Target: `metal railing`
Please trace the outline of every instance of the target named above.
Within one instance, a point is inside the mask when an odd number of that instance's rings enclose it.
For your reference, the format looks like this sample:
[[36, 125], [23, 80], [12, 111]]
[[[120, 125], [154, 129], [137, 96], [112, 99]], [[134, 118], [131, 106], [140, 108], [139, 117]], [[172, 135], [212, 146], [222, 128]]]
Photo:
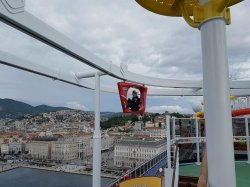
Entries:
[[173, 161], [172, 159], [172, 170], [173, 168], [172, 182], [171, 186], [173, 187], [177, 187], [178, 186], [179, 178], [179, 151], [178, 142], [176, 142], [174, 148], [173, 146], [174, 152], [173, 150], [174, 155], [172, 157]]
[[167, 157], [167, 151], [165, 151], [159, 154], [142, 164], [136, 168], [131, 170], [123, 175], [119, 178], [107, 185], [106, 187], [115, 187], [121, 182], [127, 179], [128, 178], [134, 178], [142, 176], [146, 173], [153, 168], [164, 159]]

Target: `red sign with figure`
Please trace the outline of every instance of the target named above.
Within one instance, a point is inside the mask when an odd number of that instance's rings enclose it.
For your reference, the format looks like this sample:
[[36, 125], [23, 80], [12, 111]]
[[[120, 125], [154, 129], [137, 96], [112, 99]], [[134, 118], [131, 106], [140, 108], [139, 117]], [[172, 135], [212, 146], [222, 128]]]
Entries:
[[[136, 83], [128, 82], [119, 82], [118, 85], [118, 89], [119, 91], [122, 108], [124, 113], [141, 114], [145, 112], [146, 106], [147, 87], [144, 86]], [[132, 98], [127, 98], [128, 96], [128, 91], [130, 88], [139, 90], [140, 94], [136, 92], [136, 90], [133, 90], [132, 94]], [[140, 98], [139, 96], [140, 95]]]

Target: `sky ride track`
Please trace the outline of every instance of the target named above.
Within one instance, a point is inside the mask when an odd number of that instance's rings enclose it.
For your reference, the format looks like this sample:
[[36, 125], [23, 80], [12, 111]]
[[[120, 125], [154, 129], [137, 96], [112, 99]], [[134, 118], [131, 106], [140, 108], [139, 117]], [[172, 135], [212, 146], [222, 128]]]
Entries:
[[[235, 169], [233, 152], [232, 133], [232, 129], [228, 128], [225, 124], [232, 125], [230, 110], [229, 89], [247, 90], [250, 86], [249, 81], [233, 82], [229, 85], [228, 74], [228, 60], [226, 46], [226, 25], [230, 24], [230, 10], [228, 6], [241, 2], [241, 0], [197, 0], [193, 4], [193, 0], [179, 1], [171, 0], [170, 8], [168, 3], [162, 3], [163, 1], [148, 0], [147, 3], [151, 2], [151, 7], [165, 10], [169, 12], [180, 12], [175, 16], [182, 16], [190, 26], [200, 29], [201, 34], [203, 70], [203, 81], [191, 81], [164, 79], [154, 78], [137, 74], [130, 72], [123, 66], [119, 67], [104, 61], [88, 51], [37, 18], [24, 10], [25, 4], [25, 0], [0, 0], [0, 20], [13, 27], [70, 56], [112, 77], [119, 79], [156, 87], [190, 89], [194, 96], [204, 87], [204, 96], [206, 119], [207, 137], [208, 173], [208, 182], [210, 186], [215, 187], [225, 186], [232, 187], [236, 187]], [[94, 155], [93, 178], [93, 187], [99, 187], [101, 179], [100, 174], [101, 169], [100, 166], [101, 162], [100, 158], [101, 152], [99, 148], [101, 144], [100, 121], [100, 73], [95, 73], [95, 78], [96, 82], [95, 87], [96, 95], [95, 112], [94, 149]], [[35, 72], [29, 65], [25, 68], [21, 65], [11, 66]], [[65, 80], [64, 74], [60, 74], [58, 80], [70, 83], [71, 81]], [[188, 7], [193, 8], [193, 20], [188, 11]], [[36, 68], [36, 73], [41, 75], [47, 75], [46, 70], [43, 74]], [[72, 77], [77, 78], [73, 83], [80, 81], [75, 75], [80, 72], [76, 72]], [[158, 10], [153, 12], [161, 14]], [[222, 172], [223, 176], [218, 177]], [[149, 9], [147, 5], [143, 7]], [[224, 147], [223, 152], [220, 147]], [[214, 76], [211, 76], [212, 72]]]
[[[15, 4], [11, 7], [5, 8], [9, 6], [2, 2], [8, 1], [10, 0], [1, 0], [0, 7], [0, 19], [7, 24], [21, 31], [62, 52], [78, 60], [115, 78], [143, 84], [150, 86], [164, 87], [191, 88], [201, 88], [201, 81], [187, 81], [167, 79], [154, 78], [137, 74], [130, 72], [123, 66], [119, 67], [110, 63], [106, 62], [92, 53], [88, 51], [73, 41], [39, 19], [24, 10], [24, 6], [18, 11], [13, 13], [8, 9], [14, 9]], [[16, 7], [21, 6], [17, 3]], [[17, 0], [15, 2], [18, 2], [22, 0]]]
[[[0, 51], [0, 64], [2, 64], [16, 68], [36, 74], [55, 80], [64, 82], [69, 84], [88, 89], [95, 90], [95, 82], [85, 79], [77, 79], [75, 72], [66, 72], [64, 69], [54, 70], [44, 66], [15, 56], [2, 51]], [[181, 88], [183, 89], [177, 88], [155, 88], [149, 87], [148, 96], [203, 96], [203, 89]], [[245, 96], [250, 94], [250, 88], [245, 87], [247, 88], [243, 89], [235, 89], [231, 88], [230, 93], [236, 96]], [[101, 91], [112, 93], [118, 93], [116, 86], [112, 86], [101, 84]], [[242, 87], [246, 84], [250, 85], [249, 81], [238, 81], [236, 82], [242, 85], [238, 87]], [[234, 80], [231, 84], [237, 84]]]
[[[5, 23], [15, 28], [68, 55], [110, 76], [126, 81], [135, 82], [149, 86], [149, 90], [148, 95], [151, 96], [196, 96], [203, 95], [202, 90], [202, 81], [167, 79], [155, 78], [137, 74], [127, 70], [126, 66], [122, 65], [120, 67], [111, 63], [108, 63], [85, 49], [73, 41], [39, 19], [24, 10], [25, 1], [21, 0], [0, 0], [0, 20]], [[76, 75], [80, 72], [73, 73], [71, 72], [61, 71], [60, 75], [56, 72], [42, 66], [36, 65], [31, 62], [26, 64], [25, 60], [21, 60], [22, 63], [8, 63], [2, 59], [7, 56], [11, 59], [10, 55], [6, 55], [1, 52], [1, 63], [48, 77], [85, 88], [94, 89], [94, 83], [82, 83], [82, 80], [78, 80]], [[230, 81], [230, 87], [234, 93], [230, 93], [233, 95], [249, 95], [250, 81]], [[117, 90], [115, 86], [102, 86], [101, 90], [107, 92], [117, 93]], [[163, 89], [161, 88], [182, 88], [180, 89]], [[160, 88], [151, 88], [153, 87], [162, 87]]]

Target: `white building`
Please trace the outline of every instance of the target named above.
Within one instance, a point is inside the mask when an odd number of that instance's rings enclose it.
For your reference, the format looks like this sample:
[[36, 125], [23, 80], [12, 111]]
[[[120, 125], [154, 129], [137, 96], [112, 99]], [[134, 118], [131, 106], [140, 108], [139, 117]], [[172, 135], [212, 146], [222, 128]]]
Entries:
[[2, 156], [4, 154], [9, 154], [9, 145], [6, 143], [2, 143], [1, 146], [1, 152]]
[[144, 136], [144, 137], [148, 136], [149, 138], [162, 139], [166, 138], [167, 137], [166, 130], [167, 129], [163, 129], [158, 127], [151, 127], [149, 128], [145, 128], [145, 130], [138, 131], [140, 130], [134, 131], [132, 132], [131, 135], [136, 136]]
[[93, 153], [93, 143], [92, 139], [93, 141], [92, 135], [86, 135], [83, 137], [79, 137], [78, 140], [78, 158], [82, 159], [82, 160], [86, 159], [92, 155]]
[[31, 142], [25, 142], [24, 145], [24, 152], [26, 152], [30, 153]]
[[136, 167], [145, 162], [151, 158], [165, 151], [166, 151], [166, 140], [162, 139], [161, 140], [149, 139], [121, 139], [115, 143], [114, 154], [114, 165], [120, 167], [127, 167], [131, 168]]
[[158, 127], [165, 127], [166, 119], [166, 114], [164, 114], [162, 115], [157, 116], [154, 118], [154, 122], [157, 126]]
[[18, 141], [16, 142], [10, 142], [9, 145], [9, 152], [11, 153], [18, 154], [16, 153], [21, 153], [22, 151], [22, 143]]
[[63, 139], [58, 141], [52, 142], [51, 147], [51, 159], [54, 160], [67, 161], [75, 159], [78, 157], [78, 144], [75, 140], [71, 139]]
[[[81, 160], [87, 159], [91, 156], [93, 155], [93, 138], [92, 134], [90, 135], [86, 135], [83, 137], [79, 137], [78, 140], [78, 158], [83, 159]], [[101, 143], [101, 147], [102, 151], [105, 150], [107, 150], [113, 147], [114, 145], [114, 137], [110, 137], [110, 136], [106, 134], [102, 136]]]
[[0, 138], [0, 144], [4, 143], [5, 138], [1, 137]]
[[114, 145], [114, 137], [110, 137], [110, 136], [106, 134], [102, 136], [102, 138], [101, 142], [102, 146], [101, 147], [102, 151], [105, 150], [107, 150], [113, 147]]
[[138, 121], [134, 122], [134, 124], [133, 129], [136, 130], [142, 130], [143, 126], [143, 122], [141, 121]]
[[167, 133], [166, 135], [166, 129], [156, 128], [148, 128], [145, 130], [147, 135], [148, 133], [150, 137], [153, 138], [163, 138], [161, 139], [166, 138]]
[[43, 131], [45, 132], [40, 132], [39, 137], [52, 137], [53, 135], [54, 134], [50, 131]]
[[29, 149], [29, 152], [34, 159], [50, 159], [51, 157], [51, 141], [34, 141], [30, 142], [29, 147], [30, 145]]
[[156, 127], [156, 124], [150, 121], [146, 121], [148, 122], [145, 122], [145, 128], [149, 128]]

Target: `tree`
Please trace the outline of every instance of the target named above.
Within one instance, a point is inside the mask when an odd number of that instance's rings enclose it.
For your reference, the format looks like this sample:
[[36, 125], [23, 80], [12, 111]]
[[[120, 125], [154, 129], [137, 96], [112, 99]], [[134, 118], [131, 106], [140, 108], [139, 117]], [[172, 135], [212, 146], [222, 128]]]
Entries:
[[169, 116], [179, 118], [184, 118], [185, 116], [184, 115], [177, 112], [174, 112], [169, 114], [171, 115]]
[[138, 120], [137, 115], [124, 115], [122, 116], [118, 116], [112, 117], [105, 121], [102, 121], [101, 123], [101, 127], [102, 129], [106, 129], [117, 126], [121, 126], [125, 125], [130, 119], [133, 123], [134, 122]]

